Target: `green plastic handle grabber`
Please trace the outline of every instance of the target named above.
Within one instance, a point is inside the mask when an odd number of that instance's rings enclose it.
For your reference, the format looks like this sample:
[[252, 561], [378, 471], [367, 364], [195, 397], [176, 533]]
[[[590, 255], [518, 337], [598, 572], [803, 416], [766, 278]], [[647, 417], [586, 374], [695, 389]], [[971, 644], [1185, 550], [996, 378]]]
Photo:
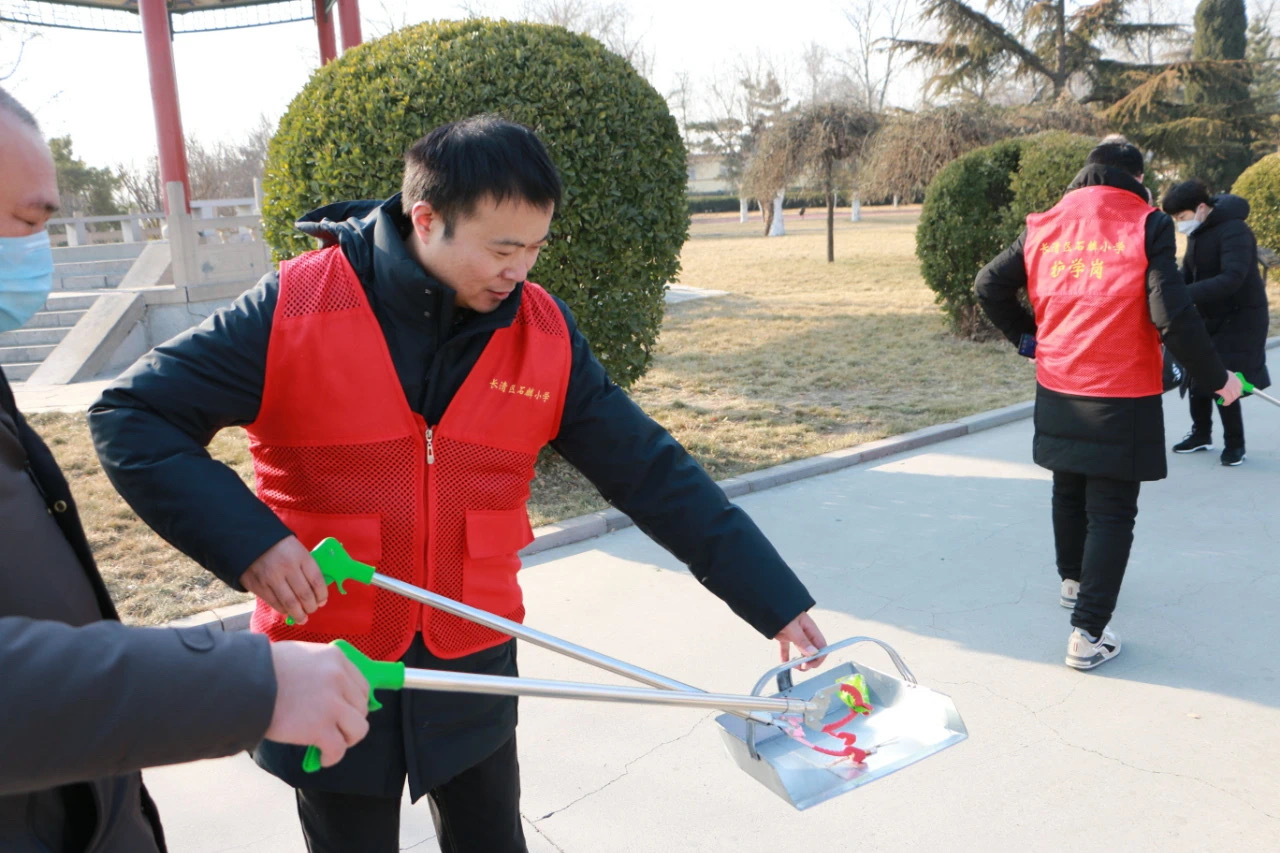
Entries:
[[[375, 697], [375, 691], [381, 689], [399, 690], [403, 688], [405, 679], [405, 666], [403, 662], [385, 662], [372, 660], [357, 649], [346, 640], [337, 639], [332, 644], [341, 650], [363, 675], [369, 684], [368, 711], [378, 711], [382, 706]], [[307, 748], [302, 764], [303, 770], [308, 773], [314, 773], [321, 768], [321, 751], [314, 745]]]
[[[340, 594], [347, 594], [343, 584], [350, 579], [366, 585], [371, 584], [376, 568], [355, 560], [349, 555], [339, 541], [329, 536], [323, 540], [312, 549], [311, 554], [316, 561], [326, 585], [335, 584]], [[286, 626], [296, 624], [292, 617], [286, 617]]]

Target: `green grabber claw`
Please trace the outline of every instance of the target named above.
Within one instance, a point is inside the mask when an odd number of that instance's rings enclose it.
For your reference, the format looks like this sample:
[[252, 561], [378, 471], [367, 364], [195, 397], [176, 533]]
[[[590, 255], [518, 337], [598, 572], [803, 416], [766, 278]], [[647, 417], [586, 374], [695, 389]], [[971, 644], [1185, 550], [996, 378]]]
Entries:
[[[372, 660], [357, 649], [346, 640], [339, 639], [331, 643], [343, 652], [367, 680], [370, 688], [368, 710], [372, 712], [381, 709], [382, 705], [375, 699], [375, 691], [381, 689], [399, 690], [403, 688], [405, 677], [405, 666], [403, 662], [384, 662]], [[308, 746], [302, 764], [304, 772], [313, 773], [321, 769], [321, 757], [319, 749], [315, 746]], [[341, 547], [335, 540], [329, 539], [324, 542], [333, 542], [341, 552]]]
[[[1235, 375], [1240, 379], [1242, 386], [1242, 396], [1246, 394], [1251, 394], [1255, 392], [1255, 386], [1248, 381], [1241, 372], [1236, 372]], [[1223, 397], [1216, 397], [1216, 402], [1220, 407], [1223, 403]]]
[[[350, 557], [340, 542], [332, 537], [327, 537], [314, 547], [311, 552], [319, 567], [326, 585], [336, 584], [339, 594], [347, 594], [343, 584], [350, 579], [367, 585], [371, 583], [375, 571], [374, 567], [359, 562]], [[295, 622], [292, 617], [286, 617], [286, 625], [293, 626]]]

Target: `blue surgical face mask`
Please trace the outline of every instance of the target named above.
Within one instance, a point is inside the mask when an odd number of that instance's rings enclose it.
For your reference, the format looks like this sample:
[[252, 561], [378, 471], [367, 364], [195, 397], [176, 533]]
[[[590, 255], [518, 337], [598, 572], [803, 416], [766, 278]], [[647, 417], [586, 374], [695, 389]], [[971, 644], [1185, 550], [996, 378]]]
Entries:
[[24, 237], [0, 237], [0, 333], [18, 329], [43, 307], [51, 290], [54, 270], [50, 240], [47, 230]]
[[1176, 228], [1178, 232], [1185, 235], [1189, 235], [1197, 229], [1202, 224], [1194, 218], [1193, 219], [1177, 221]]

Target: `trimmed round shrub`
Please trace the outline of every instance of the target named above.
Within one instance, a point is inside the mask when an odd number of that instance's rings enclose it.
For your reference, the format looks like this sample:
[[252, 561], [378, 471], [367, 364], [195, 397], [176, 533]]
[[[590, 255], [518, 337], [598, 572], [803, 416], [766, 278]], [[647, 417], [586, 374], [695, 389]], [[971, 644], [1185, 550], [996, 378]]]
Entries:
[[1248, 200], [1250, 207], [1248, 222], [1256, 237], [1259, 246], [1280, 252], [1280, 154], [1272, 154], [1263, 158], [1243, 172], [1233, 185], [1231, 192]]
[[1086, 157], [1097, 144], [1097, 138], [1058, 131], [1052, 131], [1025, 138], [1023, 153], [1016, 172], [1010, 181], [1014, 196], [1007, 215], [1004, 231], [1007, 243], [1012, 242], [1023, 230], [1027, 215], [1048, 210], [1060, 201], [1074, 177], [1084, 167]]
[[1059, 201], [1097, 143], [1096, 138], [1059, 131], [1052, 131], [1006, 140], [972, 151], [949, 164], [929, 185], [917, 234], [917, 255], [921, 261], [922, 273], [957, 334], [972, 338], [987, 338], [994, 332], [979, 308], [972, 286], [978, 271], [1022, 234], [1027, 214], [1048, 210]]
[[289, 258], [315, 246], [292, 226], [297, 216], [335, 200], [385, 198], [399, 191], [405, 150], [439, 124], [486, 112], [531, 126], [545, 143], [565, 182], [564, 200], [552, 223], [552, 241], [543, 251], [532, 277], [566, 302], [615, 382], [629, 386], [647, 370], [661, 323], [665, 285], [679, 272], [679, 253], [688, 233], [685, 148], [664, 98], [625, 61], [594, 40], [557, 27], [501, 21], [421, 23], [352, 49], [316, 72], [288, 108], [269, 147], [264, 180], [264, 231], [277, 259]]
[[966, 337], [985, 337], [989, 330], [974, 295], [973, 284], [977, 272], [1007, 245], [1003, 227], [1005, 212], [1015, 196], [1010, 182], [1023, 154], [1024, 140], [1014, 139], [977, 149], [958, 158], [938, 173], [928, 187], [916, 235], [917, 249], [922, 275], [949, 319], [955, 332]]

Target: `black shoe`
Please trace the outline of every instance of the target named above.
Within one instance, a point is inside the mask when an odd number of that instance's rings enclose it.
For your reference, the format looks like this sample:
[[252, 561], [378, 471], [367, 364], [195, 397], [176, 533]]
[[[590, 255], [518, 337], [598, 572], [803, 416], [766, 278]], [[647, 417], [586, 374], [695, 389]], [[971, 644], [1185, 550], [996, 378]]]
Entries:
[[1172, 447], [1173, 452], [1178, 453], [1190, 453], [1202, 450], [1208, 450], [1212, 449], [1211, 438], [1209, 434], [1199, 433], [1192, 429], [1183, 440]]
[[1242, 445], [1237, 447], [1226, 447], [1222, 453], [1220, 458], [1222, 466], [1239, 466], [1245, 459], [1245, 449]]

